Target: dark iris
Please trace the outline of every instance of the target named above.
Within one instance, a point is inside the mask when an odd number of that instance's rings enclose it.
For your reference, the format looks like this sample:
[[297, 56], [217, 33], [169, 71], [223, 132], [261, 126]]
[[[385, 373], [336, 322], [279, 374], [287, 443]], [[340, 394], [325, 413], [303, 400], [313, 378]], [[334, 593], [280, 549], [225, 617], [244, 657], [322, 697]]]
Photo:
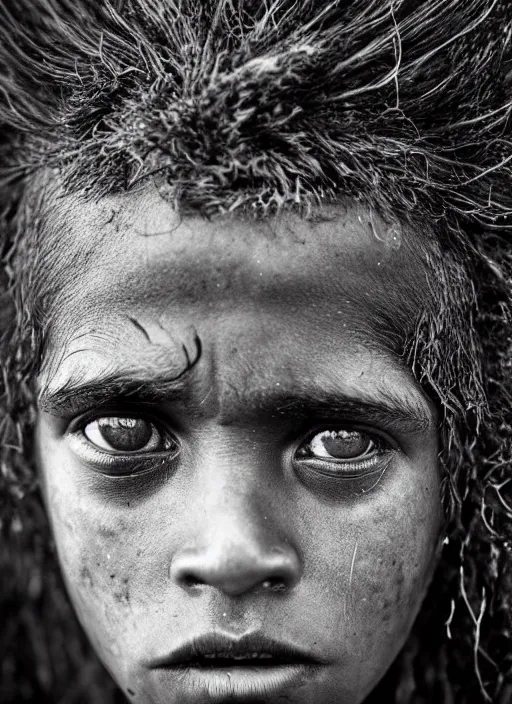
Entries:
[[110, 445], [112, 449], [122, 452], [134, 452], [144, 450], [152, 438], [153, 434], [153, 425], [149, 422], [139, 418], [117, 417], [105, 417], [97, 421], [99, 431], [104, 441]]
[[366, 453], [371, 445], [371, 441], [368, 437], [361, 433], [356, 431], [327, 431], [321, 435], [321, 441], [323, 446], [328, 454], [335, 458], [344, 459], [358, 457]]
[[332, 460], [344, 460], [348, 461], [366, 458], [376, 449], [375, 443], [368, 434], [357, 430], [339, 429], [327, 429], [316, 433], [306, 442], [300, 447], [297, 453], [299, 457]]

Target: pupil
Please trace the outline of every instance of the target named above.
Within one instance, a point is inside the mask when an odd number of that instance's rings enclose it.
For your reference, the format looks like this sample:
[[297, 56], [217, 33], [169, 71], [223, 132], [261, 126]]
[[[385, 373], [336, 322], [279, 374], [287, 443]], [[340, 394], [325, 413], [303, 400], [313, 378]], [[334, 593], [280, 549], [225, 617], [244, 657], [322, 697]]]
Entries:
[[368, 450], [369, 442], [360, 432], [350, 432], [342, 430], [340, 431], [327, 431], [321, 434], [322, 443], [325, 450], [328, 454], [335, 458], [350, 458], [357, 457], [363, 454]]
[[141, 419], [131, 418], [104, 418], [99, 421], [99, 429], [104, 439], [113, 448], [120, 451], [132, 452], [140, 450], [144, 448], [150, 440], [152, 436], [152, 427], [150, 423]]

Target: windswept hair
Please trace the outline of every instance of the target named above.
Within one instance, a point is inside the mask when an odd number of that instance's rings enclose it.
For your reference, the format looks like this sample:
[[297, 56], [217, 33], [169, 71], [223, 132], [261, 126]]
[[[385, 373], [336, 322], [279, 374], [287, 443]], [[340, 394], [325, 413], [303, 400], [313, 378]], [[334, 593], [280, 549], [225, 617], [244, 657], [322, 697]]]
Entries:
[[[508, 0], [68, 0], [0, 0], [0, 200], [2, 208], [3, 289], [0, 424], [4, 445], [0, 453], [1, 569], [2, 576], [0, 653], [11, 638], [25, 647], [19, 662], [14, 647], [0, 661], [0, 700], [107, 704], [112, 698], [96, 676], [81, 684], [75, 673], [91, 660], [81, 635], [71, 637], [70, 612], [58, 582], [33, 468], [31, 435], [35, 411], [33, 383], [44, 345], [44, 325], [23, 256], [26, 241], [41, 219], [31, 204], [39, 173], [59, 181], [67, 190], [92, 199], [151, 183], [178, 208], [212, 217], [262, 217], [290, 208], [307, 216], [324, 203], [358, 201], [387, 219], [425, 230], [425, 254], [438, 308], [424, 311], [403, 351], [415, 375], [440, 409], [446, 526], [440, 563], [424, 605], [405, 648], [374, 695], [378, 702], [468, 704], [477, 701], [512, 702], [512, 436], [511, 291], [512, 142], [509, 128], [512, 105], [512, 3]], [[32, 612], [39, 607], [43, 614], [36, 624]]]

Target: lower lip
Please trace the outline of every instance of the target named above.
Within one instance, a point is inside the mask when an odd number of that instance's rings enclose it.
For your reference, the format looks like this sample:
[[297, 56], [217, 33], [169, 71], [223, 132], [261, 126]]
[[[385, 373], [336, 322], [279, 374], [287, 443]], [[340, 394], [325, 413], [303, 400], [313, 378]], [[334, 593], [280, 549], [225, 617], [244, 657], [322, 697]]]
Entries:
[[255, 702], [258, 698], [293, 692], [296, 687], [303, 686], [314, 679], [320, 669], [319, 665], [307, 664], [261, 665], [263, 666], [238, 664], [231, 667], [213, 668], [191, 667], [178, 667], [159, 668], [156, 672], [159, 680], [167, 687], [172, 686], [174, 693], [179, 691], [183, 698], [177, 697], [177, 701], [196, 702], [222, 702], [226, 700], [241, 702]]

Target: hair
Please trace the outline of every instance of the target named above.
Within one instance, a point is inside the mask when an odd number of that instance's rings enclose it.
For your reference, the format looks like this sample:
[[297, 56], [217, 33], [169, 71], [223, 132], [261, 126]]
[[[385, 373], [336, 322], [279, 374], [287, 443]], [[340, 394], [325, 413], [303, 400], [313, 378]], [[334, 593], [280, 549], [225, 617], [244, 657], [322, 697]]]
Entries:
[[324, 204], [349, 200], [361, 203], [387, 220], [433, 231], [425, 239], [425, 256], [437, 305], [423, 312], [402, 354], [440, 411], [445, 525], [439, 565], [423, 607], [403, 651], [373, 695], [376, 700], [405, 704], [492, 701], [504, 704], [512, 699], [512, 503], [510, 475], [512, 419], [510, 218], [512, 213], [510, 114], [512, 109], [512, 4], [507, 0], [162, 0], [0, 0], [0, 181], [2, 268], [0, 511], [0, 607], [4, 620], [0, 649], [9, 648], [0, 665], [1, 701], [107, 703], [116, 696], [79, 631], [63, 591], [38, 487], [31, 437], [37, 410], [33, 382], [44, 350], [46, 320], [35, 282], [45, 267], [36, 267], [37, 243], [44, 235], [43, 184], [54, 181], [81, 198], [95, 199], [151, 182], [178, 208], [221, 218], [233, 213], [260, 218], [290, 208], [307, 216]]

